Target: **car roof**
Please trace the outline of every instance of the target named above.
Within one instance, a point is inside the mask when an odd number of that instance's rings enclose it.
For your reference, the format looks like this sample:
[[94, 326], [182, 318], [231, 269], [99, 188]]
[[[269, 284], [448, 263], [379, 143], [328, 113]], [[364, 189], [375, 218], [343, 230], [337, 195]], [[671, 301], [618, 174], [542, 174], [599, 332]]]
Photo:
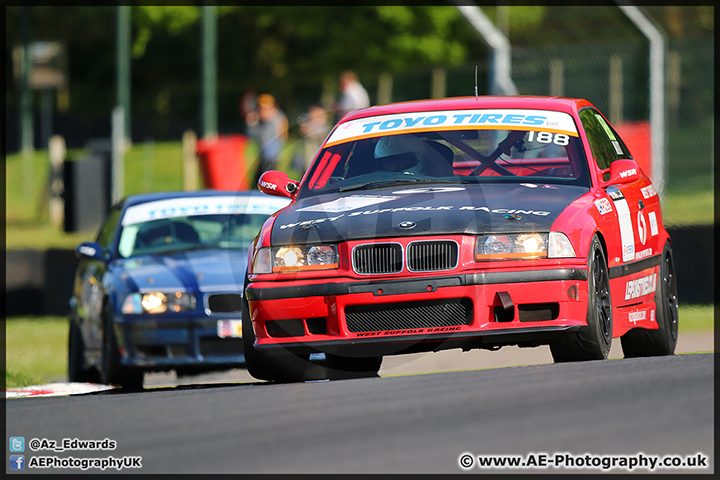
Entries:
[[130, 195], [124, 200], [125, 206], [131, 206], [159, 200], [213, 196], [257, 197], [267, 199], [268, 196], [256, 190], [239, 191], [229, 190], [223, 190], [205, 189], [207, 190], [187, 191], [180, 191], [158, 192]]
[[344, 116], [339, 123], [355, 119], [381, 115], [414, 112], [451, 110], [501, 108], [534, 109], [554, 110], [571, 114], [583, 107], [593, 105], [585, 99], [559, 97], [537, 96], [468, 96], [466, 97], [455, 97], [439, 99], [410, 101], [370, 107], [353, 111]]

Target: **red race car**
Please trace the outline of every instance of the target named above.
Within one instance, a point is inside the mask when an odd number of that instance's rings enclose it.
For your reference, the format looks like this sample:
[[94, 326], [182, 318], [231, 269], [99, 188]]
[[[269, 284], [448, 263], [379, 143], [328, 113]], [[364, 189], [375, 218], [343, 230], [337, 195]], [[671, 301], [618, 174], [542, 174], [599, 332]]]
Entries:
[[511, 96], [454, 98], [390, 104], [350, 112], [335, 126], [299, 183], [278, 170], [263, 173], [258, 188], [268, 194], [289, 197], [293, 202], [269, 218], [251, 245], [245, 282], [243, 321], [245, 357], [250, 374], [259, 379], [285, 381], [377, 375], [383, 356], [455, 348], [467, 349], [549, 345], [555, 362], [607, 359], [613, 337], [619, 337], [626, 357], [674, 354], [678, 328], [678, 301], [670, 237], [664, 227], [658, 193], [609, 122], [590, 102], [581, 99]]

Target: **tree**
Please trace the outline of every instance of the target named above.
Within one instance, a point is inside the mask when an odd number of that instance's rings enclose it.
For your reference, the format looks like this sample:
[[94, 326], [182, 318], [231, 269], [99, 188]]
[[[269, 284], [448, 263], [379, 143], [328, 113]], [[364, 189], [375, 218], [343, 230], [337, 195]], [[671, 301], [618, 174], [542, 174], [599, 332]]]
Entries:
[[[277, 96], [286, 105], [319, 100], [322, 85], [346, 69], [355, 70], [362, 79], [376, 79], [380, 73], [428, 72], [435, 67], [458, 67], [484, 61], [488, 48], [451, 3], [443, 5], [403, 5], [272, 6], [218, 5], [218, 86], [220, 125], [238, 129], [237, 100], [248, 86], [259, 86]], [[157, 123], [159, 118], [165, 119], [171, 133], [198, 126], [200, 98], [200, 22], [202, 10], [199, 6], [133, 5], [132, 111], [134, 119]], [[115, 62], [116, 6], [55, 6], [45, 5], [32, 7], [31, 39], [64, 42], [68, 53], [71, 115], [108, 117], [115, 101]], [[507, 11], [509, 36], [513, 46], [574, 43], [622, 38], [639, 34], [615, 6], [580, 7], [558, 6], [482, 6], [484, 13], [493, 20], [502, 11]], [[671, 36], [686, 36], [696, 32], [713, 32], [712, 7], [700, 6], [645, 7]], [[6, 7], [6, 104], [13, 109], [19, 95], [12, 73], [12, 48], [19, 40], [20, 6]]]

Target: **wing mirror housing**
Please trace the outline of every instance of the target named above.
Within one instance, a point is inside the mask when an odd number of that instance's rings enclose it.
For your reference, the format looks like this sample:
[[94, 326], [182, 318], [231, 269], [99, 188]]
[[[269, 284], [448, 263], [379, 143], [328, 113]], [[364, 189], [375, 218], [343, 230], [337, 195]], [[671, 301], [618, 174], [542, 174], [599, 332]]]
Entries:
[[84, 242], [78, 246], [76, 250], [77, 254], [81, 257], [97, 260], [104, 261], [106, 260], [105, 253], [102, 247], [98, 243], [94, 242]]
[[295, 196], [299, 187], [299, 182], [290, 179], [286, 173], [274, 170], [270, 170], [263, 173], [258, 180], [258, 187], [261, 192], [270, 195], [279, 196], [293, 199]]
[[626, 184], [631, 183], [637, 180], [641, 177], [641, 171], [638, 165], [634, 160], [627, 159], [615, 160], [610, 164], [610, 168], [602, 172], [603, 177], [608, 174], [610, 179], [603, 181], [603, 187], [619, 184]]

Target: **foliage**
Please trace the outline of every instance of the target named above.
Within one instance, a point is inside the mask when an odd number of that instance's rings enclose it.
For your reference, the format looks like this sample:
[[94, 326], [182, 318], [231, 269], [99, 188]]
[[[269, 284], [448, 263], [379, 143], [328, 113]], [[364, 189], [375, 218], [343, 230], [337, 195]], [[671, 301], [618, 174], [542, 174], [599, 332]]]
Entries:
[[[275, 95], [293, 118], [324, 95], [332, 95], [338, 73], [346, 69], [356, 70], [364, 84], [373, 85], [381, 73], [399, 74], [485, 62], [490, 50], [453, 4], [386, 5], [362, 4], [326, 6], [217, 5], [218, 71], [218, 107], [221, 132], [240, 131], [244, 124], [238, 113], [238, 99], [249, 88], [261, 89]], [[139, 138], [178, 139], [187, 128], [198, 130], [198, 107], [201, 103], [201, 22], [204, 8], [200, 4], [172, 5], [163, 2], [154, 5], [137, 4], [132, 7], [132, 113], [134, 121], [152, 125]], [[92, 122], [94, 117], [109, 117], [115, 98], [117, 8], [110, 5], [86, 6], [40, 5], [36, 6], [11, 6], [6, 9], [6, 103], [11, 112], [19, 106], [19, 92], [13, 74], [12, 48], [21, 41], [23, 12], [29, 13], [31, 41], [60, 41], [68, 51], [69, 86], [67, 114], [82, 117], [84, 122]], [[522, 5], [483, 5], [483, 12], [507, 31], [513, 47], [615, 40], [642, 36], [616, 6]], [[712, 7], [691, 5], [644, 8], [665, 27], [670, 39], [713, 31]]]
[[133, 22], [136, 30], [135, 37], [132, 48], [134, 58], [141, 58], [145, 53], [147, 44], [152, 38], [152, 34], [154, 30], [159, 29], [163, 30], [172, 36], [176, 36], [184, 32], [201, 18], [201, 11], [199, 7], [189, 6], [180, 7], [176, 6], [140, 5], [133, 9]]

